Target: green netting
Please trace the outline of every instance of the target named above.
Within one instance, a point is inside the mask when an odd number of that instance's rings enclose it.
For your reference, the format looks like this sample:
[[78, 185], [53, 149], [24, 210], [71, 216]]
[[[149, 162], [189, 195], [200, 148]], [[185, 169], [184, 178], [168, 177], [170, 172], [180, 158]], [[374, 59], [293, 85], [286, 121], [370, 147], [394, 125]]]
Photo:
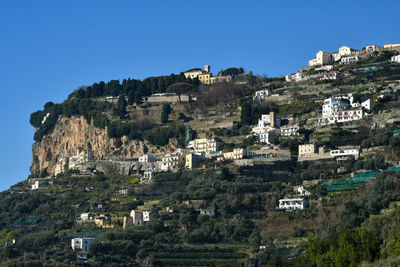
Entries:
[[343, 180], [330, 181], [324, 182], [322, 184], [323, 186], [336, 185], [348, 185], [360, 183], [365, 183], [376, 177], [375, 176], [380, 172], [374, 171], [376, 172], [372, 172], [358, 173], [352, 178], [348, 178]]
[[400, 167], [391, 167], [388, 169], [395, 172], [399, 172], [400, 171]]
[[339, 186], [337, 187], [327, 187], [326, 190], [329, 191], [342, 191], [349, 190], [353, 190], [356, 188], [353, 186]]
[[373, 72], [378, 70], [379, 69], [375, 68], [374, 69], [362, 70], [357, 71], [358, 73], [362, 73]]

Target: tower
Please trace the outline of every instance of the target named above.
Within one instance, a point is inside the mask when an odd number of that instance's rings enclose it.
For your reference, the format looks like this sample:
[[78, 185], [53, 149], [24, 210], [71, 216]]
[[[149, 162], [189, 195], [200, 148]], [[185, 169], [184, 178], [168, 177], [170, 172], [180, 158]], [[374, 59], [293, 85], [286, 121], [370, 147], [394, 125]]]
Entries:
[[205, 65], [204, 67], [204, 71], [208, 73], [210, 72], [211, 66], [209, 65]]

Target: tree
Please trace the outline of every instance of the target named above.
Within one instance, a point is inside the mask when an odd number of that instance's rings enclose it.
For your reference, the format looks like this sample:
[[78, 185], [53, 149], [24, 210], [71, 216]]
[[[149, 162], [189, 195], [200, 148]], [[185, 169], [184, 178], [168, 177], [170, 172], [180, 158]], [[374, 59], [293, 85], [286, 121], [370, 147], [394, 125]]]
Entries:
[[161, 116], [161, 122], [163, 123], [167, 123], [168, 121], [169, 116], [172, 111], [172, 109], [170, 105], [168, 104], [163, 104], [163, 106]]
[[121, 95], [118, 100], [117, 105], [115, 110], [115, 114], [118, 116], [123, 117], [126, 113], [126, 108], [127, 102], [126, 104], [125, 96], [123, 95]]
[[242, 122], [247, 124], [251, 124], [253, 119], [252, 114], [252, 108], [250, 104], [248, 103], [244, 103], [241, 108], [241, 120]]

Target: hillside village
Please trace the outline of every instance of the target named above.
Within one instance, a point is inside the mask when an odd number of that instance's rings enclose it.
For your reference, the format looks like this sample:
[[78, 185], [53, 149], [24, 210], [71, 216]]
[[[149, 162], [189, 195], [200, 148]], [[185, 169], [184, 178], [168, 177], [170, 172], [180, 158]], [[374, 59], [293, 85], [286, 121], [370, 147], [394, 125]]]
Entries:
[[[210, 65], [190, 70], [169, 78], [148, 81], [153, 91], [145, 91], [143, 84], [134, 93], [124, 87], [137, 82], [128, 79], [115, 86], [115, 93], [107, 95], [107, 85], [99, 83], [77, 90], [62, 104], [46, 104], [44, 109], [33, 114], [31, 121], [38, 134], [33, 150], [32, 174], [27, 181], [16, 185], [1, 194], [0, 211], [8, 215], [1, 220], [0, 245], [10, 251], [0, 259], [18, 262], [26, 253], [27, 248], [39, 240], [55, 244], [44, 255], [36, 256], [32, 249], [28, 256], [33, 260], [49, 262], [46, 255], [65, 257], [70, 262], [92, 265], [118, 261], [144, 266], [186, 266], [200, 264], [214, 266], [262, 266], [272, 259], [299, 260], [313, 248], [315, 232], [329, 231], [328, 223], [337, 223], [337, 229], [367, 227], [369, 218], [376, 220], [397, 211], [400, 162], [400, 43], [388, 43], [383, 46], [369, 45], [359, 50], [342, 45], [337, 52], [320, 52], [296, 73], [274, 78], [258, 77], [240, 68], [223, 69], [213, 76]], [[105, 87], [103, 95], [92, 93]], [[368, 261], [377, 260], [378, 251]], [[69, 112], [69, 105], [80, 111]], [[29, 233], [31, 237], [25, 237], [20, 233]], [[43, 234], [35, 236], [35, 230]]]

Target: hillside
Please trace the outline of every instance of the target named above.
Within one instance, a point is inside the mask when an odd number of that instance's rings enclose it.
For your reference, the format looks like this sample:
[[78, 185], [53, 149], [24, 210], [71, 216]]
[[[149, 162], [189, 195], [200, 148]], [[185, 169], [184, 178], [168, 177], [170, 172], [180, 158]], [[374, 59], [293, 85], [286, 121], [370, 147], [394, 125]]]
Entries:
[[[148, 78], [142, 81], [128, 78], [122, 81], [100, 82], [77, 89], [62, 103], [47, 102], [42, 109], [31, 114], [30, 122], [35, 129], [31, 174], [28, 179], [0, 193], [0, 263], [5, 266], [76, 266], [350, 266], [397, 265], [400, 261], [398, 220], [399, 216], [400, 156], [400, 64], [390, 60], [398, 51], [383, 50], [369, 53], [360, 51], [358, 60], [350, 63], [332, 62], [329, 72], [313, 66], [300, 69], [298, 75], [272, 78], [256, 76], [239, 68], [229, 68], [214, 76], [208, 70], [197, 68], [175, 75]], [[84, 238], [93, 243], [88, 250], [71, 248], [72, 238]]]

